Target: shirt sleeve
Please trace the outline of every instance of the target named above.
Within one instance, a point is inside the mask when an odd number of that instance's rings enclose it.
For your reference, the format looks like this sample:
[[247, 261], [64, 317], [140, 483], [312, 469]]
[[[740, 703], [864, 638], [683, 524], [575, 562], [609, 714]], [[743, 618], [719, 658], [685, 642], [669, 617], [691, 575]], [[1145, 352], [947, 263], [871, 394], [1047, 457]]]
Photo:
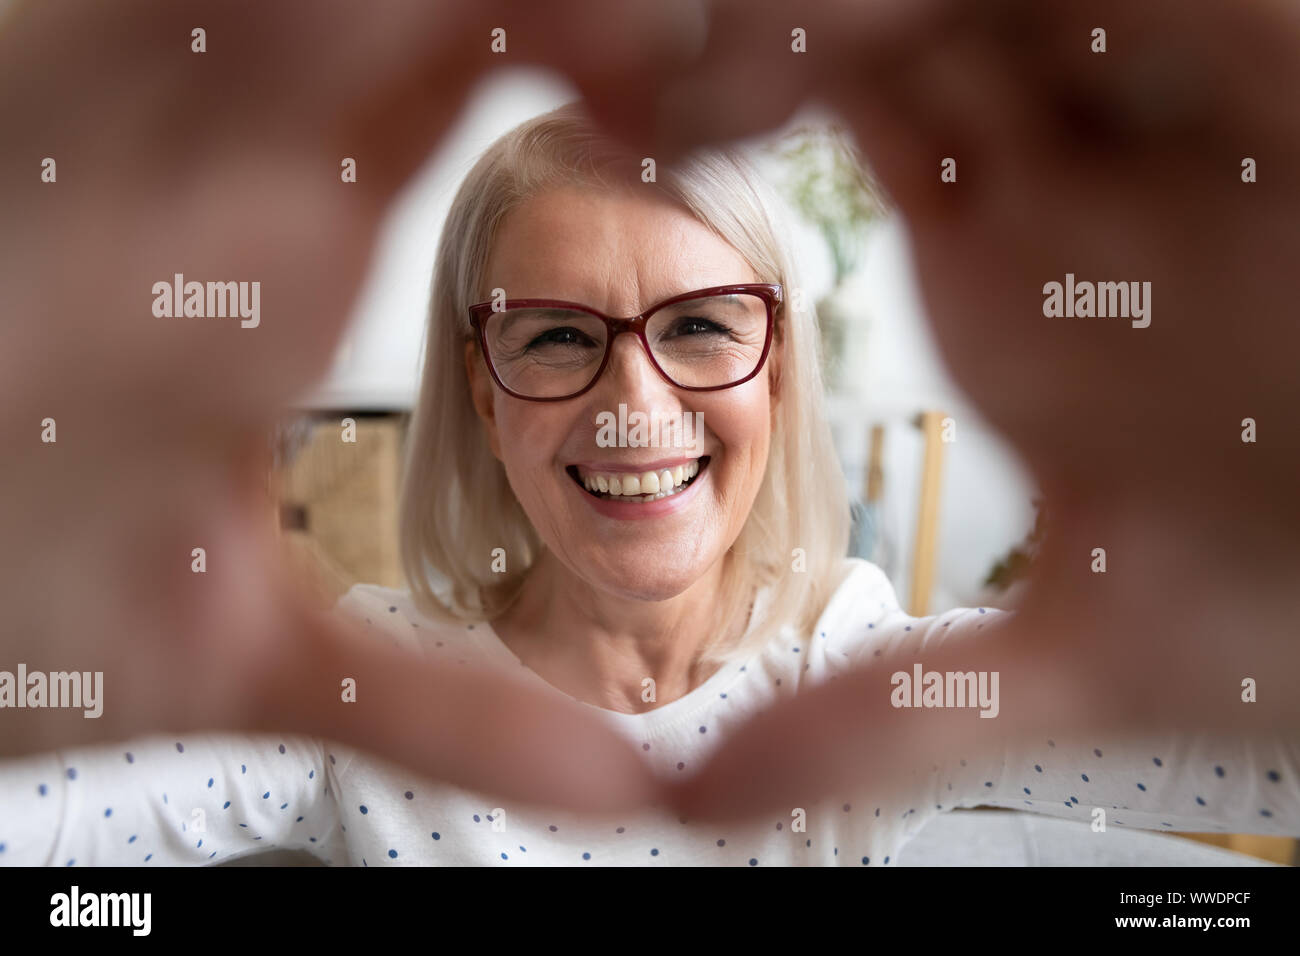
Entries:
[[[339, 782], [356, 754], [349, 748], [308, 737], [289, 735], [195, 734], [176, 737], [152, 736], [114, 745], [70, 749], [0, 761], [0, 865], [212, 865], [272, 848], [305, 850], [329, 864], [349, 861], [344, 824], [338, 805]], [[383, 590], [357, 584], [335, 604], [334, 614], [349, 614], [359, 626], [370, 625], [383, 610]], [[411, 637], [374, 628], [373, 635], [396, 645], [415, 646]]]
[[[1102, 825], [1178, 831], [1300, 835], [1300, 741], [1277, 734], [1216, 737], [1198, 734], [1141, 734], [1081, 742], [1071, 727], [1044, 728], [1036, 741], [1003, 748], [999, 757], [962, 759], [957, 766], [937, 768], [932, 778], [931, 804], [939, 808], [992, 806], [1088, 821], [1100, 832]], [[977, 641], [990, 627], [1014, 613], [988, 608], [960, 608], [918, 619], [900, 609], [891, 585], [874, 565], [858, 569], [854, 595], [859, 614], [839, 657], [846, 666], [864, 666], [880, 654], [932, 651], [949, 641]]]
[[77, 748], [0, 762], [0, 863], [11, 865], [117, 866], [215, 864], [274, 847], [306, 850], [327, 862], [346, 859], [325, 744], [306, 737], [252, 735], [187, 735], [143, 738], [120, 745]]

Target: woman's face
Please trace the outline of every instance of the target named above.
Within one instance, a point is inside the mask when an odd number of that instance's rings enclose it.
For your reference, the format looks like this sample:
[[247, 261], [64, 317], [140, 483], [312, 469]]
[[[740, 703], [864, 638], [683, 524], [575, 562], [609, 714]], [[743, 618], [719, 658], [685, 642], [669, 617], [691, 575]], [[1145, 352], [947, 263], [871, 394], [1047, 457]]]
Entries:
[[[744, 384], [708, 393], [677, 389], [655, 371], [637, 335], [616, 337], [607, 367], [590, 391], [564, 402], [531, 402], [510, 397], [493, 384], [473, 343], [466, 354], [476, 406], [514, 492], [547, 548], [575, 575], [601, 591], [641, 600], [663, 600], [681, 593], [712, 567], [738, 537], [762, 482], [772, 426], [771, 384], [779, 361], [776, 342], [762, 372]], [[548, 298], [577, 302], [619, 318], [637, 315], [670, 296], [707, 287], [759, 281], [745, 259], [685, 210], [656, 195], [562, 187], [540, 193], [511, 212], [500, 229], [486, 272], [486, 289], [503, 288], [506, 298]], [[623, 404], [629, 418], [637, 411], [662, 424], [702, 424], [693, 446], [663, 447], [668, 432], [661, 427], [660, 447], [602, 447], [597, 415], [618, 415]], [[679, 490], [650, 502], [627, 497], [628, 477], [636, 475], [644, 491], [646, 472], [654, 472], [663, 491], [665, 469]], [[599, 490], [619, 476], [619, 499]], [[595, 480], [597, 494], [585, 488], [587, 478]]]

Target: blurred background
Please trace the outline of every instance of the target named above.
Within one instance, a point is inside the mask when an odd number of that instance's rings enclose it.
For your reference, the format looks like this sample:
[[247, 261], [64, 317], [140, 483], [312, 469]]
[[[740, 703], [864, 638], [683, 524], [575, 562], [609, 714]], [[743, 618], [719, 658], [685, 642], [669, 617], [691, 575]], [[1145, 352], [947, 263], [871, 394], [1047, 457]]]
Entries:
[[[774, 134], [745, 144], [785, 202], [805, 299], [817, 303], [826, 354], [830, 417], [846, 478], [855, 498], [852, 552], [879, 565], [893, 583], [903, 607], [917, 616], [963, 606], [1015, 607], [1042, 526], [1035, 491], [1015, 457], [958, 392], [941, 364], [925, 323], [902, 226], [879, 205], [832, 116], [808, 110]], [[271, 485], [283, 542], [326, 607], [358, 581], [405, 588], [397, 551], [397, 499], [406, 424], [417, 390], [430, 279], [440, 230], [455, 191], [479, 155], [493, 140], [519, 123], [577, 98], [576, 90], [546, 70], [516, 69], [495, 73], [476, 89], [456, 126], [392, 208], [348, 330], [324, 379], [301, 399], [274, 439], [275, 467]], [[1275, 862], [1295, 863], [1296, 840], [1212, 833], [1194, 838]]]
[[[902, 228], [881, 210], [829, 115], [808, 112], [795, 117], [781, 132], [745, 144], [786, 203], [807, 300], [817, 303], [826, 348], [832, 424], [850, 489], [858, 496], [853, 552], [882, 566], [906, 607], [918, 614], [964, 605], [1007, 606], [1015, 601], [1011, 585], [1024, 563], [1014, 558], [1035, 525], [1033, 493], [1015, 459], [956, 391], [934, 352], [913, 283]], [[416, 394], [432, 266], [441, 228], [456, 188], [483, 150], [510, 127], [576, 98], [576, 90], [546, 70], [500, 71], [476, 90], [458, 124], [391, 211], [372, 269], [327, 377], [298, 401], [302, 417], [286, 425], [279, 441], [279, 485], [285, 530], [311, 540], [335, 588], [363, 581], [403, 587], [396, 555], [396, 486], [405, 419]], [[357, 444], [339, 442], [344, 417], [356, 421]], [[943, 418], [951, 418], [950, 441], [942, 440]]]

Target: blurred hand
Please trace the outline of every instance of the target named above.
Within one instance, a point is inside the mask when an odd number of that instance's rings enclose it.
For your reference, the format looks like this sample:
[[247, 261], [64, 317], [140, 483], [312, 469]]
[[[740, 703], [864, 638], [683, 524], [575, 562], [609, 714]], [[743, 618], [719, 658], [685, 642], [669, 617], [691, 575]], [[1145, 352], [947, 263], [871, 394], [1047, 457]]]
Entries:
[[[381, 8], [344, 1], [40, 3], [9, 5], [0, 25], [0, 209], [0, 300], [7, 329], [0, 355], [0, 604], [6, 609], [0, 657], [5, 669], [104, 671], [104, 716], [86, 720], [79, 711], [7, 709], [0, 713], [0, 756], [172, 729], [294, 730], [328, 735], [471, 787], [580, 807], [639, 801], [650, 789], [642, 764], [610, 732], [578, 711], [499, 678], [454, 675], [367, 643], [342, 623], [312, 612], [283, 569], [267, 525], [257, 450], [282, 407], [323, 371], [351, 306], [386, 206], [458, 114], [464, 94], [489, 64], [549, 59], [608, 76], [608, 56], [635, 68], [640, 44], [663, 14], [633, 3], [564, 2], [529, 11], [493, 4], [391, 0]], [[152, 285], [177, 273], [198, 281], [259, 281], [262, 293], [260, 326], [244, 330], [237, 319], [155, 318]], [[510, 56], [493, 59], [490, 33], [507, 27]], [[340, 679], [358, 680], [358, 704], [340, 705]], [[207, 573], [191, 572], [191, 548], [205, 548]], [[357, 182], [340, 181], [344, 156], [357, 160]], [[40, 181], [44, 157], [57, 161], [57, 182]], [[40, 441], [45, 418], [55, 419], [57, 443]], [[206, 53], [190, 50], [195, 27], [206, 30]]]
[[[930, 321], [948, 366], [983, 414], [1014, 443], [1045, 493], [1051, 523], [1022, 614], [998, 634], [986, 629], [976, 647], [925, 654], [927, 670], [1001, 670], [1002, 717], [973, 721], [970, 713], [895, 711], [887, 705], [894, 659], [764, 715], [733, 740], [677, 800], [694, 817], [800, 805], [814, 793], [869, 780], [885, 788], [917, 766], [983, 747], [987, 753], [1042, 729], [1300, 731], [1300, 648], [1295, 641], [1300, 575], [1300, 438], [1294, 267], [1300, 253], [1300, 81], [1300, 10], [1280, 0], [1227, 5], [1211, 0], [1046, 4], [1022, 0], [932, 0], [801, 5], [748, 1], [719, 3], [708, 46], [695, 69], [668, 74], [634, 105], [599, 95], [600, 115], [645, 150], [670, 157], [698, 144], [778, 126], [809, 95], [832, 105], [853, 129], [870, 165], [906, 220]], [[1127, 318], [1045, 317], [1045, 283], [1065, 283], [1068, 272], [1081, 282], [1150, 282], [1150, 326], [1136, 329]], [[1258, 680], [1259, 702], [1241, 703], [1242, 679]], [[790, 52], [794, 27], [807, 30], [807, 54]], [[1092, 573], [1095, 548], [1106, 549], [1107, 573]], [[941, 181], [943, 159], [956, 159], [956, 182]], [[1257, 162], [1258, 182], [1242, 182], [1245, 158]], [[1107, 52], [1092, 52], [1097, 27], [1106, 29]], [[1258, 442], [1242, 442], [1246, 418], [1256, 422]]]
[[[692, 813], [733, 812], [874, 776], [881, 784], [998, 723], [996, 744], [1044, 719], [1087, 726], [1298, 727], [1295, 697], [1263, 680], [1296, 673], [1284, 635], [1294, 619], [1296, 505], [1288, 495], [1300, 431], [1288, 425], [1296, 331], [1280, 319], [1295, 247], [1297, 116], [1273, 91], [1295, 88], [1295, 15], [1273, 2], [1221, 11], [1205, 0], [1131, 10], [1110, 2], [1085, 14], [1022, 3], [829, 4], [797, 10], [811, 53], [791, 55], [780, 4], [723, 4], [702, 66], [688, 71], [673, 54], [691, 55], [688, 22], [631, 2], [615, 16], [581, 2], [533, 12], [416, 1], [389, 3], [382, 21], [347, 3], [221, 4], [178, 11], [165, 3], [19, 5], [0, 33], [0, 118], [12, 146], [1, 155], [0, 295], [13, 325], [0, 359], [0, 431], [9, 454], [0, 481], [0, 587], [7, 612], [4, 658], [38, 669], [103, 670], [112, 705], [99, 722], [56, 711], [5, 712], [0, 753], [18, 753], [166, 728], [284, 729], [327, 734], [473, 788], [582, 807], [633, 805], [655, 792], [635, 757], [582, 715], [495, 678], [456, 679], [379, 648], [306, 609], [275, 559], [258, 510], [253, 448], [280, 406], [322, 370], [359, 284], [384, 206], [435, 143], [488, 59], [488, 30], [504, 22], [521, 57], [564, 67], [631, 136], [658, 127], [661, 152], [778, 124], [806, 94], [820, 95], [843, 112], [910, 226], [930, 315], [955, 376], [1018, 447], [1048, 493], [1054, 520], [1026, 608], [1004, 635], [982, 639], [978, 659], [949, 650], [925, 662], [1003, 670], [1003, 719], [956, 726], [950, 713], [903, 723], [885, 704], [892, 661], [763, 717], [733, 740], [680, 800]], [[261, 280], [265, 312], [256, 332], [219, 320], [166, 321], [149, 313], [151, 284], [180, 272], [198, 280]], [[1152, 281], [1152, 326], [1133, 330], [1124, 319], [1045, 319], [1041, 288], [1069, 272], [1086, 281]], [[342, 719], [336, 696], [341, 671], [386, 693], [366, 696]], [[1261, 704], [1237, 706], [1241, 676], [1261, 679]], [[1110, 53], [1088, 51], [1094, 25], [1108, 28]], [[59, 160], [58, 184], [38, 182], [43, 156]], [[358, 183], [339, 183], [341, 157], [358, 159]], [[1260, 183], [1241, 183], [1240, 159], [1260, 161]], [[939, 182], [939, 159], [958, 159], [958, 183]], [[190, 573], [190, 548], [207, 547], [208, 573]], [[189, 31], [207, 28], [209, 53], [190, 53]], [[1089, 572], [1093, 547], [1107, 548], [1109, 573]], [[59, 443], [40, 444], [40, 421], [57, 419]], [[1261, 442], [1241, 444], [1239, 422], [1257, 420]]]

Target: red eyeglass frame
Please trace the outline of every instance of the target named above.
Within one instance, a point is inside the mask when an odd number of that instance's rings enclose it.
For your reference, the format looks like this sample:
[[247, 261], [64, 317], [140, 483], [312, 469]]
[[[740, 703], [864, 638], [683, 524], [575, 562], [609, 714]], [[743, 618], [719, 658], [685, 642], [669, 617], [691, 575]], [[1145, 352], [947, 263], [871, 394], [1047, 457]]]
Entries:
[[[607, 366], [615, 338], [625, 332], [636, 333], [651, 364], [664, 380], [674, 387], [690, 391], [715, 391], [735, 387], [753, 379], [763, 368], [771, 349], [777, 309], [785, 302], [782, 285], [773, 283], [752, 283], [716, 286], [680, 294], [659, 302], [641, 314], [630, 318], [611, 317], [585, 305], [561, 300], [531, 298], [507, 300], [503, 309], [539, 307], [558, 308], [584, 312], [602, 320], [608, 331], [605, 351], [600, 365], [589, 383], [580, 390], [564, 396], [540, 398], [520, 394], [507, 387], [500, 379], [490, 357], [485, 334], [485, 318], [494, 312], [491, 301], [476, 304], [469, 307], [469, 321], [490, 374], [496, 385], [509, 395], [520, 400], [543, 402], [566, 401], [584, 394], [598, 382]], [[765, 302], [767, 314], [766, 336], [763, 350], [754, 370], [742, 379], [721, 386], [684, 386], [674, 381], [656, 361], [645, 334], [648, 321], [659, 309], [690, 299], [737, 293], [757, 294]]]

